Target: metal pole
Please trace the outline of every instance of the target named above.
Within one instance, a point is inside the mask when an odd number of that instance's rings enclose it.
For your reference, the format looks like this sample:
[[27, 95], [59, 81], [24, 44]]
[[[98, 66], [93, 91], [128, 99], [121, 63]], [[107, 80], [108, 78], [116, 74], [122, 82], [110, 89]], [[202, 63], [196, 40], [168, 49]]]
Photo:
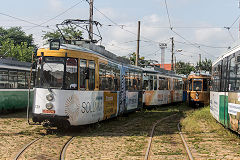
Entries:
[[90, 10], [89, 25], [89, 38], [92, 42], [93, 38], [93, 0], [90, 0], [89, 4], [90, 6]]
[[138, 30], [137, 43], [137, 47], [136, 58], [135, 65], [138, 66], [139, 57], [139, 53], [140, 39], [140, 21], [138, 21]]
[[173, 57], [175, 58], [174, 71], [176, 71], [176, 55]]
[[171, 69], [173, 72], [174, 68], [173, 65], [174, 61], [173, 63], [174, 59], [173, 61], [174, 57], [174, 37], [171, 38], [172, 46], [172, 51], [171, 49], [172, 54], [171, 65]]
[[201, 71], [201, 54], [199, 54], [199, 71]]

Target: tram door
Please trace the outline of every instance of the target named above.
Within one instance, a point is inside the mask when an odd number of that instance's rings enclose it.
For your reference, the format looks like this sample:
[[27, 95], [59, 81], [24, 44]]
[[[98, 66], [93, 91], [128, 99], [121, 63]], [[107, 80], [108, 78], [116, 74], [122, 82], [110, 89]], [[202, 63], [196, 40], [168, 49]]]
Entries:
[[126, 85], [125, 87], [126, 83], [125, 76], [126, 72], [126, 68], [122, 66], [120, 72], [120, 88], [119, 103], [119, 111], [118, 115], [121, 114], [123, 114], [126, 109]]

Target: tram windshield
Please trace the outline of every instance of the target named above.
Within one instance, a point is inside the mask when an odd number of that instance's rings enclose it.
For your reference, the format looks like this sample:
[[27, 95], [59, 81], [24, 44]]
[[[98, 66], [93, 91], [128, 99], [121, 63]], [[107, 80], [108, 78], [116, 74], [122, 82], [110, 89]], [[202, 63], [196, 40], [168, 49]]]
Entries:
[[[45, 60], [42, 65], [42, 72], [41, 80], [43, 89], [44, 88], [62, 88], [63, 84], [64, 68], [64, 58], [54, 57], [45, 57]], [[40, 72], [40, 68], [38, 71]], [[37, 74], [40, 76], [41, 74]]]
[[202, 89], [202, 81], [193, 81], [193, 91], [201, 91]]

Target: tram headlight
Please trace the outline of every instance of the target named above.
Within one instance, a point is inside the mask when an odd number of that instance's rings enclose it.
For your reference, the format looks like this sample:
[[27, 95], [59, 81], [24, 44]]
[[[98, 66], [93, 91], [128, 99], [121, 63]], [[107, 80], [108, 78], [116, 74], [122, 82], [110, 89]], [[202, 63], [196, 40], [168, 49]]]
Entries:
[[46, 98], [48, 101], [52, 101], [54, 98], [55, 97], [51, 94], [50, 94], [46, 96]]
[[49, 110], [53, 108], [53, 104], [51, 103], [47, 103], [46, 106], [47, 109]]

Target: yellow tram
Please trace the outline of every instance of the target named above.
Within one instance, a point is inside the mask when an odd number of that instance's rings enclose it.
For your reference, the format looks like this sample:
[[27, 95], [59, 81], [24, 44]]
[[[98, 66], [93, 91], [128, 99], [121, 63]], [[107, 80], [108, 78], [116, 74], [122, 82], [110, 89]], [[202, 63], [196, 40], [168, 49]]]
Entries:
[[187, 81], [188, 79], [187, 97], [187, 101], [189, 106], [191, 106], [195, 107], [207, 105], [210, 103], [210, 91], [209, 86], [210, 88], [211, 75], [207, 73], [194, 73], [189, 75]]

